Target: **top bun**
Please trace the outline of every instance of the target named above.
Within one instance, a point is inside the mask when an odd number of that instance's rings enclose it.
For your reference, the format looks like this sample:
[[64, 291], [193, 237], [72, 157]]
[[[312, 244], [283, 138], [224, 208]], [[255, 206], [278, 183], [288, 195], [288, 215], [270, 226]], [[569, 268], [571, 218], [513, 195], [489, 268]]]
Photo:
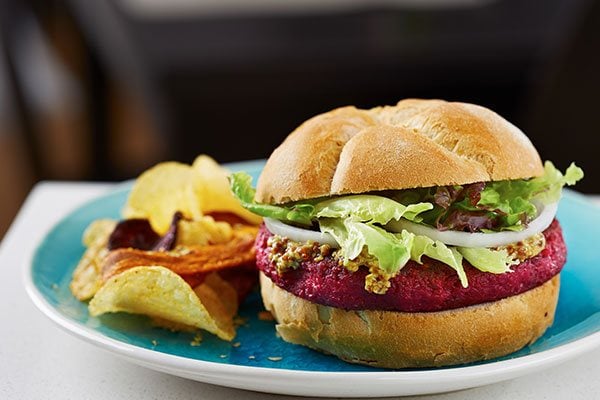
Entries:
[[537, 151], [523, 132], [494, 112], [484, 107], [471, 104], [438, 100], [406, 99], [396, 105], [363, 110], [351, 106], [336, 109], [309, 119], [288, 136], [269, 158], [258, 181], [256, 202], [277, 204], [318, 197], [385, 190], [448, 185], [457, 185], [483, 181], [530, 178], [543, 175], [543, 166]]

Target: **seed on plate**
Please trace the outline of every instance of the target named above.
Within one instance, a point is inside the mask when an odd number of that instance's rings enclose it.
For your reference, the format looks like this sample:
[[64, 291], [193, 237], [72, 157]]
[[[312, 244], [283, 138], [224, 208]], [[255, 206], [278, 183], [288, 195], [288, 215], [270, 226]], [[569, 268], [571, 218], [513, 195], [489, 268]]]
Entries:
[[284, 358], [280, 357], [277, 357], [272, 356], [268, 357], [268, 360], [275, 362], [280, 361]]
[[198, 334], [196, 334], [190, 343], [191, 346], [195, 347], [200, 345], [202, 341], [202, 336], [199, 332]]

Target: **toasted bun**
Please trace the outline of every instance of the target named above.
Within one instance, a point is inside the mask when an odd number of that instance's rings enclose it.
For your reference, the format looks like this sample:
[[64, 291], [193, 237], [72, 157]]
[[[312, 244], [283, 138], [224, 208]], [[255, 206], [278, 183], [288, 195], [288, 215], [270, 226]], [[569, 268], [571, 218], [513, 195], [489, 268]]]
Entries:
[[281, 203], [317, 197], [382, 190], [472, 183], [482, 181], [528, 178], [542, 175], [543, 168], [539, 155], [523, 132], [491, 110], [477, 105], [431, 100], [408, 99], [401, 101], [396, 105], [363, 110], [352, 107], [344, 107], [311, 118], [295, 130], [271, 155], [258, 182], [256, 200], [265, 203]]
[[350, 311], [319, 305], [295, 296], [277, 286], [267, 277], [261, 273], [261, 291], [265, 308], [270, 311], [278, 322], [277, 331], [284, 340], [336, 355], [349, 362], [389, 368], [435, 367], [490, 359], [512, 353], [539, 338], [553, 321], [559, 290], [559, 276], [532, 290], [501, 300], [484, 304], [440, 312], [420, 313], [410, 313], [386, 311]]

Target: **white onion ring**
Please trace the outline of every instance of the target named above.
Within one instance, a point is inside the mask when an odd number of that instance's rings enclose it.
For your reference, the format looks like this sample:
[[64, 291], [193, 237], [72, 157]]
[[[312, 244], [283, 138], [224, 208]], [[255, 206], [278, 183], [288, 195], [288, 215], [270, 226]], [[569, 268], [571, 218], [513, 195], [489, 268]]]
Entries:
[[310, 241], [323, 244], [327, 244], [337, 249], [339, 245], [331, 234], [296, 227], [288, 225], [278, 220], [264, 217], [263, 219], [267, 228], [271, 233], [299, 242], [305, 242]]
[[406, 230], [415, 234], [426, 236], [434, 240], [438, 240], [448, 245], [467, 247], [496, 247], [519, 242], [544, 230], [551, 224], [555, 216], [559, 202], [544, 206], [542, 205], [536, 205], [541, 210], [536, 218], [530, 222], [526, 228], [521, 231], [506, 231], [491, 233], [485, 233], [477, 232], [473, 233], [447, 230], [448, 231], [441, 231], [425, 225], [419, 224], [403, 219], [399, 221], [392, 221], [386, 225], [386, 229], [393, 232], [399, 232]]
[[[441, 231], [425, 225], [419, 224], [403, 219], [399, 221], [391, 221], [386, 225], [386, 229], [392, 232], [399, 232], [406, 230], [415, 234], [426, 236], [434, 240], [438, 240], [448, 245], [467, 247], [496, 247], [519, 242], [544, 230], [551, 224], [555, 216], [559, 202], [544, 206], [537, 205], [539, 212], [538, 216], [528, 224], [526, 228], [518, 232], [508, 231], [491, 233], [450, 231]], [[264, 218], [265, 225], [271, 233], [299, 242], [312, 241], [318, 243], [326, 244], [339, 249], [339, 245], [331, 234], [295, 227], [271, 218]]]

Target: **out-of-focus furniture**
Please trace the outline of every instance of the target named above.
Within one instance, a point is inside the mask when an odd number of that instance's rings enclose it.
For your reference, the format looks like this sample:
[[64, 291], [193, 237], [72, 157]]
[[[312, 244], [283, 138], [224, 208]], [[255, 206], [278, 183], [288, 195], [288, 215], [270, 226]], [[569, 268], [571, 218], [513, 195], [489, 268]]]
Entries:
[[[178, 0], [173, 7], [159, 6], [152, 0], [130, 0], [94, 2], [66, 0], [100, 62], [113, 73], [128, 77], [141, 91], [174, 156], [187, 161], [200, 151], [210, 153], [223, 161], [264, 157], [300, 122], [312, 115], [346, 103], [367, 106], [394, 102], [406, 96], [436, 97], [477, 102], [492, 108], [519, 124], [527, 119], [528, 107], [547, 68], [552, 66], [558, 53], [569, 41], [590, 2], [583, 0], [549, 0], [541, 8], [538, 3], [507, 0], [484, 2], [437, 2], [436, 7], [415, 6], [414, 2], [391, 1], [372, 3], [358, 1], [342, 6], [340, 2], [322, 2], [325, 6], [316, 7], [312, 2], [304, 7], [277, 7], [274, 11], [264, 7], [253, 9], [248, 4], [271, 4], [267, 1], [248, 2], [241, 10], [208, 2], [189, 2]], [[544, 132], [528, 132], [536, 142], [543, 140]]]
[[[513, 0], [479, 1], [434, 1], [418, 2], [402, 0], [342, 2], [338, 0], [277, 2], [269, 0], [211, 2], [182, 0], [167, 3], [154, 0], [111, 0], [91, 2], [82, 0], [26, 0], [37, 4], [37, 9], [59, 8], [69, 15], [84, 44], [87, 69], [85, 91], [93, 149], [93, 163], [96, 179], [122, 179], [124, 175], [111, 160], [115, 147], [110, 145], [111, 128], [107, 106], [112, 81], [125, 84], [139, 102], [149, 125], [159, 133], [165, 158], [189, 161], [198, 153], [210, 153], [221, 162], [264, 157], [296, 126], [310, 116], [348, 103], [366, 107], [394, 102], [403, 97], [432, 97], [473, 102], [488, 106], [523, 128], [541, 150], [542, 156], [564, 168], [572, 158], [580, 161], [589, 176], [578, 188], [593, 192], [595, 176], [600, 176], [600, 166], [594, 153], [593, 119], [578, 112], [578, 102], [583, 101], [573, 90], [565, 97], [555, 84], [564, 89], [574, 77], [583, 76], [591, 81], [580, 89], [594, 93], [600, 84], [586, 68], [585, 57], [598, 57], [593, 46], [578, 46], [599, 35], [597, 0], [548, 0], [543, 4]], [[572, 104], [572, 112], [562, 115], [557, 97]], [[572, 121], [578, 121], [576, 130], [567, 129]]]

